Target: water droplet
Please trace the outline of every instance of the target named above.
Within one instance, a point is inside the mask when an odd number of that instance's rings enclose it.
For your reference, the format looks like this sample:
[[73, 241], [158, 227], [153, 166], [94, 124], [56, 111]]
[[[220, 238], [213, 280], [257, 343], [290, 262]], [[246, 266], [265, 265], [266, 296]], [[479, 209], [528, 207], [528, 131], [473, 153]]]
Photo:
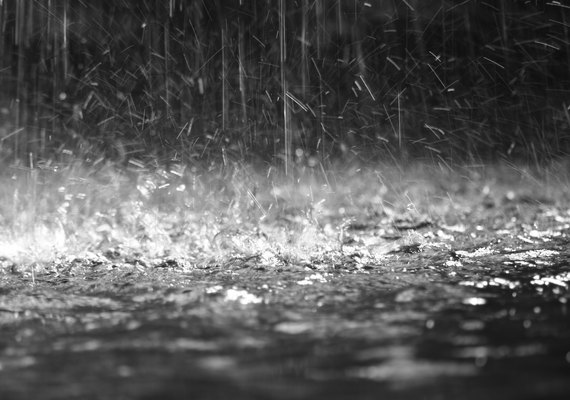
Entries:
[[532, 322], [529, 320], [524, 320], [523, 323], [523, 327], [526, 329], [530, 328], [532, 326]]
[[463, 304], [475, 306], [479, 305], [483, 305], [486, 304], [486, 299], [478, 297], [471, 297], [463, 300]]

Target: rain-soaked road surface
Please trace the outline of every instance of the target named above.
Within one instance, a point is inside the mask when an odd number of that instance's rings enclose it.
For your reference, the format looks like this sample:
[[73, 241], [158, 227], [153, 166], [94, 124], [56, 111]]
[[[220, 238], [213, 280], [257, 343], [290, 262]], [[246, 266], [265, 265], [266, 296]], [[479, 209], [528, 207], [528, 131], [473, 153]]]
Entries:
[[411, 239], [365, 248], [359, 245], [374, 236], [374, 228], [358, 222], [347, 227], [344, 248], [335, 255], [311, 264], [284, 263], [266, 266], [262, 258], [238, 259], [228, 264], [185, 265], [182, 261], [170, 260], [154, 264], [135, 259], [123, 260], [91, 255], [36, 269], [34, 276], [8, 260], [2, 261], [0, 272], [0, 399], [317, 399], [568, 399], [570, 395], [570, 319], [568, 311], [570, 276], [570, 211], [536, 204], [525, 204], [486, 215], [472, 225], [419, 224]]

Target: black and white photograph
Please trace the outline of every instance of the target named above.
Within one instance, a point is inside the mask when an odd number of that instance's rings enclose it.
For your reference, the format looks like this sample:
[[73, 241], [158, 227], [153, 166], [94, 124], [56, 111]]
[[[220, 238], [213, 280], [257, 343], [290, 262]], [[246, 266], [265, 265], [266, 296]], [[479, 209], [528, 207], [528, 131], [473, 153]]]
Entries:
[[570, 400], [570, 61], [570, 0], [0, 0], [0, 400]]

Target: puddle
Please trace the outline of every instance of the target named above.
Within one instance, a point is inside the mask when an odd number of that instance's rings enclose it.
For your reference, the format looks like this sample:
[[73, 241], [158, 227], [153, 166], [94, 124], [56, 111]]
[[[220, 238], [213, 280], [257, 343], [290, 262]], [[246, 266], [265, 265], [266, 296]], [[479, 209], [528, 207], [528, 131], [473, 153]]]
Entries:
[[157, 262], [136, 259], [123, 262], [93, 256], [36, 269], [35, 273], [3, 263], [0, 275], [0, 398], [5, 399], [115, 398], [134, 399], [167, 398], [281, 398], [444, 399], [565, 398], [570, 392], [570, 319], [568, 315], [570, 256], [567, 220], [552, 220], [544, 230], [531, 223], [493, 230], [482, 223], [451, 228], [423, 222], [412, 234], [393, 239], [381, 239], [374, 227], [366, 226], [344, 232], [349, 244], [312, 260], [308, 255], [301, 265], [283, 261], [276, 250], [264, 249], [271, 257], [236, 258], [228, 264], [198, 265], [175, 259]]

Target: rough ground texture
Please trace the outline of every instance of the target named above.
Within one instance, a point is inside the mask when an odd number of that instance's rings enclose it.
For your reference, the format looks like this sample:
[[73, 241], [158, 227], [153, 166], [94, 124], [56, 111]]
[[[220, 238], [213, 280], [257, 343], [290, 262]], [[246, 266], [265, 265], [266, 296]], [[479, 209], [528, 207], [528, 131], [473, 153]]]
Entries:
[[[91, 193], [88, 184], [66, 179], [50, 195], [46, 179], [34, 178], [36, 197], [33, 213], [16, 202], [14, 195], [31, 190], [29, 186], [12, 186], [10, 207], [20, 210], [18, 217], [4, 211], [0, 267], [0, 398], [4, 399], [287, 398], [360, 398], [445, 399], [566, 398], [570, 393], [570, 321], [568, 314], [570, 275], [570, 212], [567, 175], [531, 175], [520, 170], [498, 168], [490, 172], [406, 173], [353, 172], [307, 183], [274, 184], [267, 190], [240, 176], [219, 187], [201, 184], [198, 176], [186, 181], [162, 182], [166, 174], [142, 175], [114, 200], [85, 202], [113, 184], [108, 179]], [[191, 183], [213, 190], [200, 198], [187, 191]]]

